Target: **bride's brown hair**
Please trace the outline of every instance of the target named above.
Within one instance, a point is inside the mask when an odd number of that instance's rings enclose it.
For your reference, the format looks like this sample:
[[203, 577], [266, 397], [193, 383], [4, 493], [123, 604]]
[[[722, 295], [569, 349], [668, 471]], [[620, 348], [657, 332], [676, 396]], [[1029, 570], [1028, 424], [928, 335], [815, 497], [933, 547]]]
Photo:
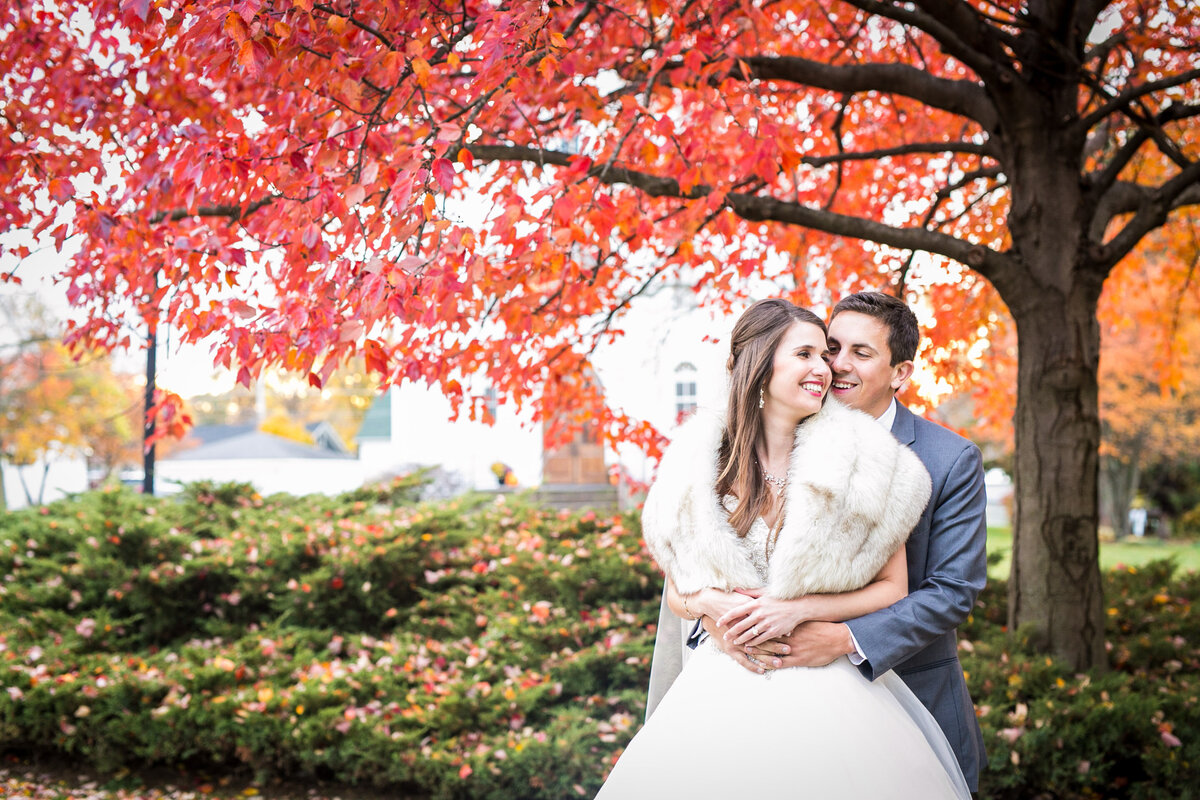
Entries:
[[759, 406], [760, 392], [764, 391], [773, 374], [774, 354], [786, 331], [796, 322], [813, 324], [827, 334], [825, 323], [812, 312], [783, 299], [770, 299], [754, 303], [741, 316], [733, 328], [727, 365], [730, 379], [726, 424], [718, 459], [717, 496], [732, 494], [738, 498], [738, 506], [730, 515], [730, 523], [740, 536], [745, 536], [754, 521], [768, 509], [772, 499], [757, 459], [759, 445], [764, 443], [764, 429]]

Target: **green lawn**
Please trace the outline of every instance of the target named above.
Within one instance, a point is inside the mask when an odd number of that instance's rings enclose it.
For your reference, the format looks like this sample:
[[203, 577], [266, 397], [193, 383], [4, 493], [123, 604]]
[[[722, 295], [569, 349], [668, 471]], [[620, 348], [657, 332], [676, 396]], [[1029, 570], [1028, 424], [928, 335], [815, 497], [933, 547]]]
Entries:
[[[1120, 564], [1137, 566], [1153, 560], [1173, 557], [1181, 569], [1200, 569], [1200, 542], [1191, 540], [1164, 541], [1156, 538], [1147, 537], [1142, 539], [1128, 538], [1119, 542], [1101, 542], [1099, 558], [1102, 569], [1108, 569]], [[987, 553], [1002, 553], [1003, 559], [989, 568], [989, 575], [994, 578], [1007, 578], [1009, 574], [1012, 537], [1010, 528], [988, 528]]]

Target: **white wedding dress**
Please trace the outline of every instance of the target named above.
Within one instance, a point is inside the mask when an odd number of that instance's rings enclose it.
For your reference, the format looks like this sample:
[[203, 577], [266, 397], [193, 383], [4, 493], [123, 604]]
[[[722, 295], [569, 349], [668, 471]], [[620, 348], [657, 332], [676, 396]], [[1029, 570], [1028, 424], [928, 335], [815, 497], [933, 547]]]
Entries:
[[[685, 798], [689, 800], [736, 800], [749, 797], [818, 800], [927, 800], [971, 797], [955, 757], [935, 720], [897, 675], [891, 671], [870, 683], [845, 656], [821, 668], [787, 668], [761, 675], [749, 672], [707, 640], [688, 657], [680, 676], [622, 755], [597, 796], [597, 800]], [[767, 528], [760, 518], [741, 543], [764, 577]]]

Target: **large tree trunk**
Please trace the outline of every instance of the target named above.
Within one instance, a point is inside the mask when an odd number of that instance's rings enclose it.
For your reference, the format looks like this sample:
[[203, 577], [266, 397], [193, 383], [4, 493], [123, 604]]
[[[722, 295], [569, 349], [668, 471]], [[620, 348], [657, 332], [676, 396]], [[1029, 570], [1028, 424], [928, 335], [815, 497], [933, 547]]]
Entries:
[[[1015, 423], [1015, 472], [1012, 571], [1008, 589], [1008, 619], [1010, 631], [1022, 627], [1032, 635], [1034, 646], [1061, 659], [1073, 670], [1105, 669], [1103, 601], [1098, 559], [1098, 457], [1100, 434], [1098, 378], [1100, 338], [1097, 310], [1104, 278], [1103, 255], [1093, 244], [1104, 234], [1078, 171], [1086, 143], [1082, 128], [1062, 125], [1077, 114], [1079, 100], [1076, 82], [1059, 80], [1067, 68], [1066, 51], [1049, 45], [1035, 26], [1029, 37], [1030, 76], [996, 93], [1003, 127], [995, 139], [1002, 149], [1001, 161], [1012, 186], [1009, 231], [1017, 267], [993, 278], [1017, 325], [1019, 355]], [[1051, 27], [1064, 21], [1046, 19]]]
[[1015, 423], [1016, 445], [1015, 517], [1012, 566], [1008, 603], [1010, 629], [1027, 625], [1039, 648], [1062, 659], [1072, 669], [1102, 668], [1105, 663], [1103, 606], [1098, 559], [1098, 451], [1100, 439], [1098, 396], [1099, 329], [1096, 316], [1099, 288], [1098, 281], [1077, 280], [1065, 298], [1046, 291], [1022, 304], [1009, 303], [1019, 331], [1018, 401]]

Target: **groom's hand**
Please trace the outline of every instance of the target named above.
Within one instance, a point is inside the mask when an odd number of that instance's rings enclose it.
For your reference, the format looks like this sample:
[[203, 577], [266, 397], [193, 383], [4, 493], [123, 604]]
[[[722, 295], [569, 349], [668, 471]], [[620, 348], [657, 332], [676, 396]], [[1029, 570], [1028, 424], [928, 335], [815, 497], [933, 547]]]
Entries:
[[841, 656], [855, 652], [849, 628], [846, 624], [821, 621], [806, 621], [795, 628], [791, 634], [772, 643], [780, 643], [787, 646], [790, 652], [781, 657], [782, 667], [793, 667], [797, 666], [816, 667], [825, 666]]
[[701, 619], [703, 625], [717, 647], [732, 658], [738, 664], [749, 671], [762, 675], [766, 670], [778, 668], [784, 665], [780, 657], [788, 652], [788, 647], [779, 640], [772, 640], [757, 646], [749, 647], [736, 645], [725, 639], [726, 627], [718, 626], [712, 618], [706, 616]]

